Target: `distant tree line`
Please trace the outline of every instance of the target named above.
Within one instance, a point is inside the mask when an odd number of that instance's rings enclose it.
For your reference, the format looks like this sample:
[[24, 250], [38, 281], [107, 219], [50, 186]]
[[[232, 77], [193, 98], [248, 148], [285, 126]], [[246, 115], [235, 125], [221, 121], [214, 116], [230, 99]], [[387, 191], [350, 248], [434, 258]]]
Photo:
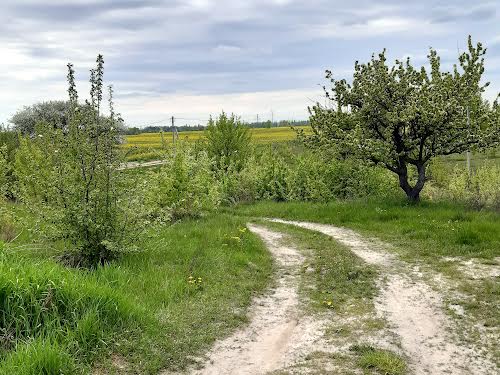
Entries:
[[[245, 126], [251, 128], [268, 128], [275, 127], [304, 126], [309, 124], [309, 120], [302, 120], [298, 121], [292, 120], [284, 120], [272, 122], [268, 120], [269, 121], [260, 122], [244, 123]], [[134, 135], [144, 133], [149, 133], [168, 132], [172, 130], [171, 125], [166, 125], [160, 126], [156, 126], [136, 127], [127, 127], [125, 130], [125, 134], [130, 135]], [[177, 131], [203, 131], [207, 129], [207, 126], [198, 124], [196, 125], [186, 125], [176, 126]]]

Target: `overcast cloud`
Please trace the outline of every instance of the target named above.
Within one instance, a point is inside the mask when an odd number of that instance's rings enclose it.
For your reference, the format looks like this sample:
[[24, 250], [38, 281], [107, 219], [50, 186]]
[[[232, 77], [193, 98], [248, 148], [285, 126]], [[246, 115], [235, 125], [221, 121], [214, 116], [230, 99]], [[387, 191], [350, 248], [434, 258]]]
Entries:
[[195, 123], [223, 109], [241, 115], [245, 120], [268, 119], [273, 110], [275, 119], [303, 119], [307, 117], [307, 106], [323, 97], [319, 84], [323, 84], [324, 69], [331, 69], [338, 78], [349, 77], [355, 60], [367, 61], [373, 53], [387, 47], [391, 59], [411, 56], [415, 64], [423, 65], [430, 45], [440, 52], [444, 64], [450, 66], [457, 56], [457, 48], [464, 50], [468, 33], [488, 47], [486, 77], [491, 83], [487, 96], [491, 100], [500, 90], [500, 1], [451, 1], [438, 3], [430, 0], [415, 2], [392, 1], [254, 0], [239, 1], [211, 0], [170, 1], [126, 0], [63, 1], [53, 0], [41, 1], [3, 0], [0, 9], [0, 122], [5, 122], [18, 108], [39, 101], [66, 98], [66, 63], [75, 63], [81, 96], [87, 89], [88, 70], [92, 67], [97, 53], [103, 53], [105, 60], [105, 80], [115, 86], [117, 108], [130, 126], [147, 124], [174, 116], [193, 119], [190, 123]]

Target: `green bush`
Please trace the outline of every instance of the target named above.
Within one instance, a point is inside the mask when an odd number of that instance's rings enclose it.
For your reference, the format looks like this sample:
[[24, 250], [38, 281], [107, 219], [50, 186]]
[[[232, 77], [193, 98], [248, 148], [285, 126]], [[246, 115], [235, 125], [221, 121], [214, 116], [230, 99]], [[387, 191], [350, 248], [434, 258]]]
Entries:
[[326, 179], [327, 175], [328, 165], [317, 154], [309, 153], [305, 153], [298, 156], [289, 171], [287, 177], [287, 184], [289, 187], [288, 199], [294, 201], [327, 201], [335, 197]]
[[219, 185], [221, 204], [232, 205], [239, 203], [254, 202], [258, 197], [257, 189], [258, 185], [258, 166], [254, 156], [252, 155], [247, 162], [245, 168], [240, 171], [231, 166], [225, 171], [219, 171], [215, 173], [216, 180]]
[[6, 196], [9, 189], [9, 181], [8, 176], [10, 171], [10, 167], [9, 162], [7, 156], [7, 146], [3, 145], [0, 148], [0, 198]]
[[287, 176], [290, 174], [290, 166], [286, 163], [284, 158], [280, 154], [274, 153], [271, 150], [264, 153], [256, 162], [258, 163], [257, 178], [257, 195], [259, 199], [282, 201], [286, 201], [289, 197], [289, 188]]
[[478, 208], [487, 207], [500, 208], [500, 166], [486, 164], [469, 173], [464, 168], [456, 167], [451, 175], [447, 189], [447, 192], [453, 200], [465, 202], [473, 207]]
[[32, 208], [41, 213], [58, 231], [59, 236], [67, 240], [74, 252], [72, 263], [81, 266], [96, 266], [116, 257], [117, 253], [130, 248], [134, 237], [131, 233], [138, 223], [135, 219], [135, 210], [130, 208], [136, 197], [124, 189], [127, 183], [123, 179], [118, 167], [123, 161], [118, 145], [120, 118], [114, 111], [112, 87], [109, 87], [109, 117], [103, 117], [101, 113], [103, 90], [103, 56], [98, 56], [96, 69], [91, 71], [91, 87], [90, 98], [85, 105], [79, 105], [75, 84], [73, 67], [69, 65], [68, 75], [71, 113], [68, 114], [68, 124], [63, 130], [48, 123], [38, 123], [35, 136], [23, 138], [16, 156], [15, 173], [19, 181], [19, 197]]
[[16, 132], [0, 130], [0, 197], [4, 197], [12, 200], [15, 198], [16, 180], [15, 176], [13, 173], [13, 168], [16, 152], [19, 147], [19, 138]]
[[214, 166], [218, 170], [222, 170], [226, 171], [231, 167], [239, 171], [244, 167], [250, 152], [250, 134], [248, 128], [245, 127], [235, 115], [227, 116], [224, 112], [214, 120], [210, 119], [205, 133], [206, 137], [206, 146], [209, 157], [213, 158], [215, 162]]
[[286, 157], [280, 153], [270, 150], [256, 160], [256, 182], [257, 190], [256, 194], [258, 199], [269, 199], [279, 201], [328, 201], [334, 199], [345, 199], [393, 194], [397, 191], [397, 186], [392, 176], [381, 168], [365, 166], [357, 160], [340, 160], [330, 157], [322, 152], [313, 152], [305, 151], [297, 155], [289, 152]]
[[191, 148], [184, 146], [171, 151], [166, 157], [165, 162], [157, 172], [152, 172], [149, 177], [149, 183], [144, 193], [146, 197], [145, 201], [149, 211], [150, 218], [160, 222], [174, 221], [186, 217], [197, 217], [208, 211], [212, 210], [218, 206], [220, 202], [219, 185], [212, 170], [213, 162], [204, 151], [196, 152]]

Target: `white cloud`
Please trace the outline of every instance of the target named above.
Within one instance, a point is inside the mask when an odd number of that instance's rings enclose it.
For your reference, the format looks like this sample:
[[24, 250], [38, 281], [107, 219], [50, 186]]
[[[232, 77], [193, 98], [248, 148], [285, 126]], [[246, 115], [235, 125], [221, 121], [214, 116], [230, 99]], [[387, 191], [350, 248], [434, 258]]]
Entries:
[[332, 37], [339, 39], [362, 39], [391, 34], [407, 34], [412, 35], [416, 33], [420, 35], [434, 35], [446, 32], [445, 28], [439, 25], [433, 25], [429, 20], [405, 17], [386, 16], [385, 17], [370, 19], [366, 22], [343, 24], [338, 21], [311, 27], [307, 27], [309, 34], [320, 36], [324, 38]]
[[[387, 46], [390, 58], [410, 55], [415, 65], [425, 64], [429, 45], [437, 48], [443, 58], [443, 66], [449, 67], [456, 57], [457, 39], [463, 48], [468, 33], [492, 47], [487, 58], [486, 80], [492, 81], [490, 92], [499, 91], [500, 65], [496, 64], [499, 54], [498, 3], [487, 3], [482, 7], [468, 7], [466, 0], [457, 0], [453, 7], [438, 8], [429, 0], [404, 4], [389, 0], [382, 4], [367, 0], [347, 3], [340, 0], [255, 0], [241, 1], [217, 0], [163, 1], [114, 0], [39, 1], [4, 0], [0, 7], [0, 122], [4, 121], [20, 107], [37, 101], [66, 98], [66, 63], [74, 62], [82, 96], [87, 87], [88, 71], [94, 64], [96, 54], [101, 53], [105, 56], [105, 81], [115, 84], [118, 106], [128, 123], [141, 123], [161, 118], [164, 114], [206, 116], [224, 109], [249, 116], [274, 109], [276, 116], [297, 118], [306, 116], [307, 98], [322, 95], [317, 83], [323, 83], [324, 68], [332, 69], [337, 78], [349, 78], [354, 60], [365, 61], [374, 53]], [[484, 17], [484, 11], [491, 11], [493, 17]], [[438, 10], [439, 16], [442, 22], [435, 22]]]
[[260, 120], [264, 121], [271, 118], [271, 111], [274, 111], [274, 120], [293, 119], [304, 119], [308, 117], [307, 106], [323, 99], [321, 89], [309, 89], [279, 90], [275, 91], [206, 95], [180, 94], [161, 95], [153, 98], [147, 96], [122, 99], [117, 100], [117, 108], [127, 120], [129, 125], [145, 125], [150, 122], [155, 122], [162, 119], [167, 119], [172, 115], [182, 118], [195, 119], [190, 121], [183, 121], [183, 123], [195, 124], [207, 120], [210, 115], [216, 115], [223, 110], [230, 113], [234, 113], [246, 121], [255, 121], [257, 114]]

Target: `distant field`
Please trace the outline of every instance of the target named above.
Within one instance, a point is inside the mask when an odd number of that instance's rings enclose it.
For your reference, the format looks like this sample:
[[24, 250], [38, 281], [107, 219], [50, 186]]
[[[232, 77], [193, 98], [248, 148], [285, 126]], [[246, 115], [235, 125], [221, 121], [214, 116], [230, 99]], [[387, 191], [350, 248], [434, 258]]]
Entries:
[[[163, 133], [144, 133], [136, 135], [130, 135], [126, 136], [123, 148], [129, 151], [128, 160], [135, 161], [133, 160], [142, 161], [151, 160], [160, 158], [158, 152], [162, 147], [162, 141], [164, 145], [172, 144], [172, 132], [165, 132]], [[265, 128], [251, 128], [250, 131], [252, 137], [252, 141], [256, 144], [265, 144], [290, 141], [296, 138], [296, 133], [295, 129], [304, 129], [306, 133], [310, 132], [310, 126], [298, 126], [293, 128], [289, 127]], [[500, 165], [500, 148], [483, 153], [472, 154], [471, 159], [472, 168], [478, 167], [484, 164], [485, 162]], [[465, 153], [461, 154], [454, 154], [440, 159], [451, 169], [457, 165], [465, 165], [466, 158]], [[204, 139], [204, 131], [184, 131], [179, 133], [179, 140], [190, 142], [196, 142]]]
[[[164, 132], [162, 133], [144, 133], [136, 135], [130, 135], [126, 136], [123, 148], [129, 151], [128, 160], [151, 160], [158, 157], [158, 151], [165, 145], [172, 144], [172, 132]], [[277, 142], [283, 142], [290, 141], [296, 138], [296, 129], [304, 129], [306, 133], [310, 131], [310, 126], [298, 126], [293, 128], [289, 127], [263, 128], [250, 128], [252, 140], [255, 144], [267, 144]], [[179, 140], [190, 142], [201, 141], [204, 137], [204, 131], [184, 131], [179, 133]]]

